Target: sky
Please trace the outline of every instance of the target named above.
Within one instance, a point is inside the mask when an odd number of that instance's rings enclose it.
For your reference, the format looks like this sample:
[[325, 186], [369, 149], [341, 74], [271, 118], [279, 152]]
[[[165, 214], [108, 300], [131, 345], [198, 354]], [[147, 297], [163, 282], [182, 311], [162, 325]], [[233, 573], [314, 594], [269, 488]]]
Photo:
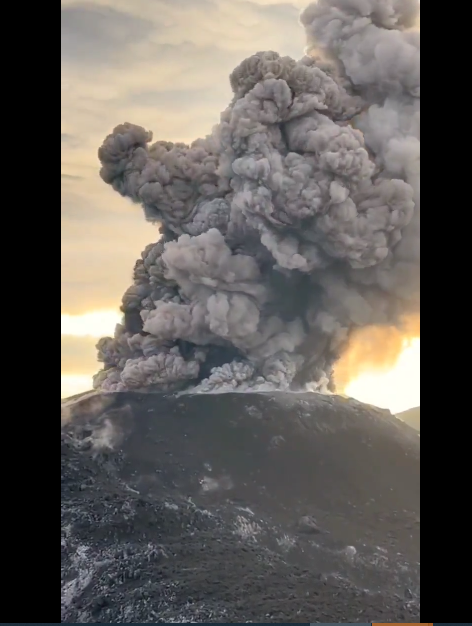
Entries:
[[[119, 317], [118, 309], [123, 292], [130, 285], [133, 266], [145, 245], [158, 239], [157, 227], [144, 222], [140, 208], [121, 197], [100, 180], [97, 151], [104, 138], [116, 125], [127, 121], [139, 124], [153, 131], [154, 139], [189, 142], [208, 133], [231, 98], [228, 74], [246, 57], [260, 50], [272, 50], [298, 58], [303, 55], [304, 35], [297, 18], [306, 1], [252, 0], [105, 0], [85, 2], [62, 0], [61, 17], [61, 397], [91, 389], [91, 377], [98, 369], [94, 346], [99, 336], [112, 334]], [[402, 355], [393, 378], [391, 372], [378, 373], [374, 381], [367, 373], [348, 390], [359, 399], [399, 411], [419, 404], [419, 344]]]

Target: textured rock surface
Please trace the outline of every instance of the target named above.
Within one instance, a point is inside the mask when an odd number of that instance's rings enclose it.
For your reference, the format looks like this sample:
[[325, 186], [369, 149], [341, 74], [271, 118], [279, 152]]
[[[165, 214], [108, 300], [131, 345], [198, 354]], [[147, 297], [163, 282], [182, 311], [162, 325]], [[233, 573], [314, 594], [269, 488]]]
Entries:
[[322, 622], [419, 621], [419, 482], [420, 451], [418, 434], [393, 416], [350, 400], [314, 394], [230, 394], [181, 396], [127, 393], [85, 396], [64, 407], [61, 431], [62, 622]]

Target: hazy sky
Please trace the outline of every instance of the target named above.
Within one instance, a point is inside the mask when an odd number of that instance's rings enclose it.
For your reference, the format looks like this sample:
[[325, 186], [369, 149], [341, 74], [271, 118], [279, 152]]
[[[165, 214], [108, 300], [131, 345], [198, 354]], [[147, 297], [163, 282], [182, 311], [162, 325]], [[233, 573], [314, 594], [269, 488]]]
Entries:
[[140, 208], [121, 198], [99, 179], [97, 150], [103, 139], [117, 124], [128, 121], [142, 125], [154, 132], [154, 139], [189, 142], [208, 133], [231, 98], [228, 75], [242, 59], [257, 51], [270, 49], [299, 58], [303, 53], [304, 35], [297, 16], [307, 1], [251, 0], [110, 0], [83, 2], [63, 0], [61, 9], [62, 103], [61, 143], [62, 233], [62, 297], [61, 362], [62, 392], [64, 396], [89, 387], [90, 375], [97, 370], [94, 346], [97, 336], [113, 333], [121, 296], [130, 283], [133, 265], [145, 245], [157, 238], [157, 230], [143, 220]]

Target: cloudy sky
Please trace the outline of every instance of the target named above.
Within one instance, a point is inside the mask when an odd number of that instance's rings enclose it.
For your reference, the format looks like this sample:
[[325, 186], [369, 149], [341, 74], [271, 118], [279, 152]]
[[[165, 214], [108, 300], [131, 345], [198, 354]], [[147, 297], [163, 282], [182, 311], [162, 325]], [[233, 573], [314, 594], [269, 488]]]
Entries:
[[103, 139], [116, 125], [127, 121], [139, 124], [153, 131], [155, 139], [189, 142], [208, 133], [231, 98], [228, 75], [241, 60], [259, 50], [274, 50], [297, 58], [303, 55], [304, 35], [297, 18], [306, 1], [252, 0], [101, 0], [86, 2], [63, 0], [61, 9], [62, 105], [61, 140], [62, 229], [61, 374], [61, 392], [63, 396], [90, 388], [90, 377], [97, 369], [94, 345], [100, 335], [113, 333], [122, 294], [130, 284], [133, 265], [145, 245], [157, 238], [156, 228], [144, 222], [140, 208], [121, 198], [99, 179], [97, 150]]

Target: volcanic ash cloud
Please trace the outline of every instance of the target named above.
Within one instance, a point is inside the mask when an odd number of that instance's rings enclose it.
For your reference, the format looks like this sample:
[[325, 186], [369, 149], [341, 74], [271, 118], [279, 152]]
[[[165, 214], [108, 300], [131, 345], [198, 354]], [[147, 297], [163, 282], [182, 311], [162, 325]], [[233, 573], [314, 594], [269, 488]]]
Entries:
[[114, 337], [101, 338], [97, 346], [103, 369], [95, 376], [94, 387], [114, 391], [149, 388], [160, 390], [191, 388], [197, 391], [258, 390], [332, 387], [333, 367], [356, 331], [370, 325], [398, 326], [405, 317], [419, 313], [420, 241], [420, 33], [414, 26], [419, 16], [419, 3], [408, 0], [322, 0], [307, 7], [300, 17], [308, 39], [307, 55], [298, 61], [272, 52], [260, 52], [244, 60], [229, 76], [234, 97], [210, 135], [189, 145], [159, 141], [152, 144], [152, 132], [128, 122], [115, 128], [99, 149], [102, 179], [122, 195], [142, 205], [146, 219], [160, 224], [160, 240], [147, 246], [135, 266], [133, 283], [122, 298], [123, 323], [117, 326]]

